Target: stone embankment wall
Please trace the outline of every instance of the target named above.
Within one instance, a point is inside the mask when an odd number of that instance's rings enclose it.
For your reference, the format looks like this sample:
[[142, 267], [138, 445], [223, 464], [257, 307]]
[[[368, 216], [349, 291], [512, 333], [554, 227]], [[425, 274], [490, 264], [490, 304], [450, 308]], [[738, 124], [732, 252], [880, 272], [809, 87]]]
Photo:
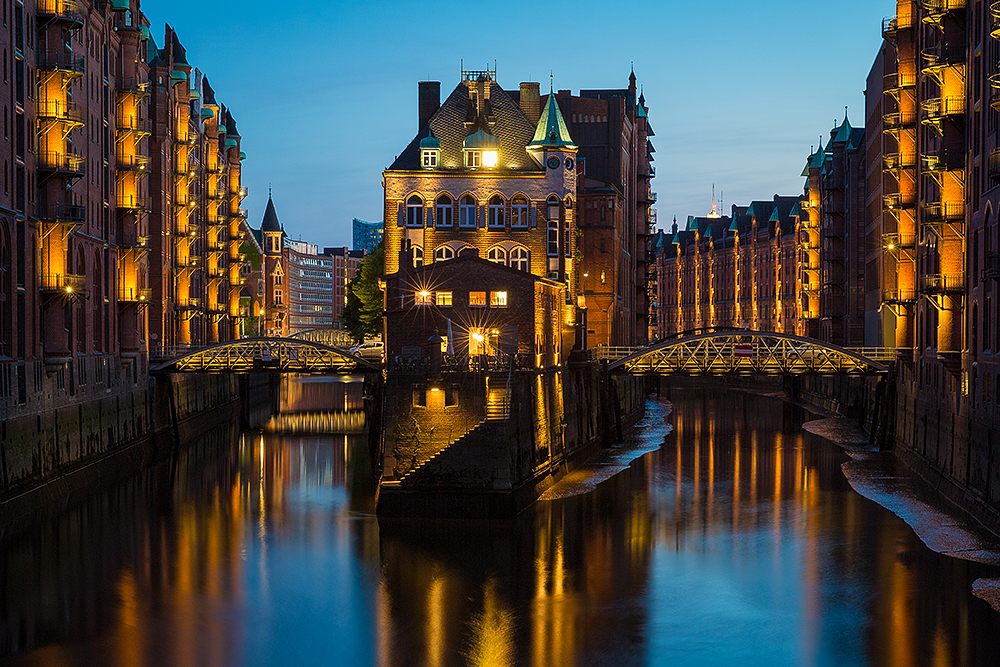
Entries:
[[[490, 387], [507, 386], [507, 376], [467, 374], [426, 383], [391, 380], [386, 392], [386, 438], [383, 474], [378, 509], [383, 516], [412, 516], [509, 518], [536, 499], [541, 492], [578, 464], [600, 444], [611, 444], [629, 422], [642, 416], [646, 395], [646, 378], [608, 376], [598, 363], [580, 362], [559, 370], [517, 371], [510, 376], [509, 409], [505, 418], [487, 419]], [[440, 393], [449, 384], [454, 392], [437, 405], [421, 391]], [[414, 438], [414, 424], [420, 430]]]
[[18, 530], [41, 515], [55, 513], [118, 481], [174, 450], [178, 445], [193, 439], [209, 426], [249, 419], [254, 412], [270, 413], [276, 399], [276, 383], [269, 374], [173, 374], [148, 377], [148, 382], [110, 392], [107, 396], [4, 420], [0, 426], [0, 534]]

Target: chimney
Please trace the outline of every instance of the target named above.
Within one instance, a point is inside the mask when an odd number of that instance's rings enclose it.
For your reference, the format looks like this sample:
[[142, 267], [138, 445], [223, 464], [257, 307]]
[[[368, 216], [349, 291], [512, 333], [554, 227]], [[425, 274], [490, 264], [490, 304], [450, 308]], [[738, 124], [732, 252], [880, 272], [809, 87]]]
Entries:
[[440, 82], [430, 81], [418, 82], [418, 106], [419, 122], [418, 131], [422, 129], [427, 123], [440, 106]]
[[528, 119], [537, 124], [540, 117], [540, 102], [539, 83], [535, 82], [522, 82], [520, 85], [520, 106], [522, 111]]

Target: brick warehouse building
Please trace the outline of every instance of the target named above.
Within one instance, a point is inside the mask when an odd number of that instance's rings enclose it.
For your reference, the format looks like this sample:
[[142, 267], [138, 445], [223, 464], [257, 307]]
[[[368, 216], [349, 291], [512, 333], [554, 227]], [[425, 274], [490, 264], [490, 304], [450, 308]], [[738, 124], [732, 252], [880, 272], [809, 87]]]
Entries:
[[[235, 336], [211, 291], [223, 281], [239, 280], [239, 260], [230, 226], [224, 236], [209, 234], [206, 204], [217, 192], [200, 184], [187, 190], [200, 225], [183, 239], [174, 235], [178, 227], [164, 221], [177, 203], [176, 172], [220, 172], [227, 177], [226, 196], [239, 191], [238, 169], [227, 166], [240, 158], [226, 143], [213, 152], [215, 118], [226, 115], [206, 84], [187, 63], [160, 60], [138, 1], [31, 0], [2, 4], [0, 42], [7, 68], [0, 84], [6, 130], [0, 138], [4, 164], [4, 187], [0, 194], [0, 401], [5, 417], [0, 438], [10, 444], [53, 441], [48, 417], [54, 415], [63, 427], [110, 445], [142, 429], [142, 414], [107, 408], [106, 403], [126, 405], [147, 385], [148, 347], [176, 343], [180, 318], [174, 301], [181, 272], [175, 247], [183, 241], [195, 251], [182, 257], [205, 257], [200, 278], [185, 284], [201, 286], [199, 313], [204, 340]], [[186, 161], [178, 159], [179, 114], [183, 112], [190, 132], [185, 138]], [[51, 461], [27, 462], [45, 470]], [[39, 432], [34, 415], [45, 414]], [[223, 152], [226, 166], [212, 161]]]
[[[400, 256], [409, 256], [415, 267], [450, 261], [469, 247], [487, 260], [566, 285], [561, 308], [562, 332], [555, 332], [556, 339], [575, 335], [576, 303], [570, 300], [579, 279], [575, 267], [576, 149], [553, 95], [540, 107], [538, 84], [524, 83], [516, 100], [495, 82], [495, 71], [463, 71], [461, 82], [442, 104], [439, 100], [439, 82], [421, 82], [418, 134], [384, 174], [385, 200], [385, 271], [387, 283], [399, 269]], [[389, 347], [419, 345], [425, 341], [396, 341], [389, 340]], [[475, 275], [470, 275], [469, 290], [475, 290]], [[520, 330], [520, 336], [534, 336]]]

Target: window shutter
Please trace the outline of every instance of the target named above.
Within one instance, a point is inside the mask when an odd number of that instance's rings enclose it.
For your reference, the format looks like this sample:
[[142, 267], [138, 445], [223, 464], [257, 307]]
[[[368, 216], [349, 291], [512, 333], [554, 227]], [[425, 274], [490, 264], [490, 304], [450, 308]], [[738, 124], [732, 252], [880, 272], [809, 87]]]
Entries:
[[403, 202], [398, 203], [397, 227], [405, 227], [405, 206]]
[[487, 205], [484, 204], [479, 207], [479, 217], [478, 226], [482, 228], [487, 228]]
[[530, 224], [531, 228], [537, 228], [537, 220], [536, 216], [537, 212], [537, 208], [533, 204], [529, 206]]
[[433, 207], [429, 206], [428, 205], [426, 215], [426, 227], [430, 228], [434, 227], [434, 220]]

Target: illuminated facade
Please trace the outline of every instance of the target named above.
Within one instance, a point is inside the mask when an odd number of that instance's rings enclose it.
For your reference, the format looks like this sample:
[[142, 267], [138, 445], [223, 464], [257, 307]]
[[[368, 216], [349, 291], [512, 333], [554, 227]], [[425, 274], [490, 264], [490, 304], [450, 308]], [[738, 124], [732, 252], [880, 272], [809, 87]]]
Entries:
[[[451, 261], [464, 252], [473, 251], [486, 260], [566, 286], [559, 314], [561, 330], [552, 335], [561, 340], [566, 332], [572, 337], [576, 323], [576, 303], [570, 299], [577, 286], [575, 222], [577, 182], [576, 148], [553, 94], [540, 100], [538, 83], [523, 83], [516, 95], [503, 90], [495, 80], [495, 71], [463, 71], [462, 80], [442, 104], [439, 82], [421, 82], [419, 88], [418, 134], [383, 175], [385, 191], [385, 271], [388, 280], [400, 270], [400, 257], [409, 257], [415, 268]], [[476, 274], [469, 274], [467, 291], [476, 291]], [[399, 342], [399, 347], [422, 343], [426, 340]], [[529, 340], [536, 334], [520, 331]]]
[[206, 76], [187, 62], [185, 51], [173, 30], [167, 26], [162, 50], [149, 40], [150, 114], [151, 122], [149, 196], [140, 191], [134, 200], [122, 200], [122, 206], [148, 215], [151, 239], [150, 278], [153, 305], [149, 310], [149, 325], [154, 347], [169, 349], [222, 342], [237, 337], [240, 326], [241, 258], [240, 247], [246, 236], [246, 211], [240, 207], [248, 191], [241, 184], [241, 139], [230, 110], [218, 102]]
[[641, 345], [647, 343], [650, 327], [655, 325], [651, 309], [656, 288], [649, 289], [653, 253], [652, 238], [655, 227], [655, 211], [650, 208], [657, 198], [649, 186], [654, 175], [652, 136], [645, 99], [640, 93], [637, 100], [636, 76], [631, 72], [628, 87], [623, 89], [582, 90], [578, 97], [565, 90], [557, 92], [556, 98], [572, 135], [578, 144], [578, 217], [580, 234], [577, 279], [581, 289], [586, 291], [588, 345]]

